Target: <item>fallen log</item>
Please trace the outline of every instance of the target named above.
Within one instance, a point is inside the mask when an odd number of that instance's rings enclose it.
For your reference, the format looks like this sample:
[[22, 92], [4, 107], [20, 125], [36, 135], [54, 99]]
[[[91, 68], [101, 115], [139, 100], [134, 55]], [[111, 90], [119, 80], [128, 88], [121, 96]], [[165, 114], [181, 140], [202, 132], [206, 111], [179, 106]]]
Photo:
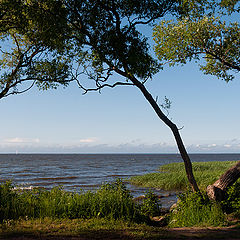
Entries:
[[228, 170], [213, 184], [208, 186], [207, 189], [207, 194], [210, 200], [220, 201], [223, 200], [226, 192], [227, 188], [234, 184], [238, 179], [240, 176], [240, 161], [238, 161], [236, 165], [232, 167]]

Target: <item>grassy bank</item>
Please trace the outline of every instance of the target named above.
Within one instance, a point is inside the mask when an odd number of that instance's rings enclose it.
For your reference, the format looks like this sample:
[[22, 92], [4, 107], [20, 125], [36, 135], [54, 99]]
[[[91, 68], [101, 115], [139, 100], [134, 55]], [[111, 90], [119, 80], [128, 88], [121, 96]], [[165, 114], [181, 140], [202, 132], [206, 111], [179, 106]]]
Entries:
[[41, 189], [15, 191], [11, 183], [1, 184], [0, 187], [0, 222], [7, 220], [13, 220], [21, 218], [25, 218], [32, 219], [49, 217], [50, 218], [61, 219], [65, 218], [70, 219], [78, 219], [105, 218], [117, 220], [120, 219], [135, 222], [146, 222], [148, 214], [155, 215], [159, 215], [160, 209], [157, 197], [150, 192], [147, 194], [145, 199], [141, 203], [133, 201], [133, 197], [121, 180], [117, 180], [116, 182], [104, 184], [95, 192], [87, 191], [89, 192], [75, 193], [65, 191], [59, 187], [54, 188], [50, 191]]
[[144, 224], [138, 224], [122, 220], [112, 220], [103, 218], [101, 219], [96, 218], [88, 219], [59, 219], [45, 218], [41, 219], [24, 220], [24, 219], [5, 222], [0, 225], [0, 239], [16, 239], [16, 237], [22, 236], [27, 239], [72, 239], [134, 239], [159, 239], [159, 236], [166, 238], [172, 235], [162, 228], [158, 228]]
[[173, 163], [162, 166], [157, 173], [148, 174], [131, 178], [131, 183], [138, 185], [168, 190], [179, 190], [182, 192], [179, 196], [180, 201], [178, 203], [176, 207], [169, 216], [169, 221], [168, 226], [173, 227], [186, 227], [221, 226], [229, 225], [228, 217], [231, 213], [236, 219], [240, 219], [240, 183], [239, 181], [229, 188], [226, 194], [224, 202], [218, 202], [210, 201], [206, 194], [206, 187], [210, 184], [214, 183], [220, 176], [236, 163], [236, 161], [226, 161], [224, 162], [197, 162], [193, 163], [193, 169], [196, 180], [202, 192], [202, 197], [198, 193], [194, 193], [190, 191], [183, 163]]
[[0, 184], [0, 239], [14, 239], [18, 237], [22, 239], [76, 239], [106, 239], [142, 239], [150, 238], [163, 231], [159, 229], [157, 231], [150, 226], [151, 222], [150, 216], [160, 215], [160, 205], [156, 196], [150, 192], [146, 194], [146, 198], [139, 202], [134, 201], [133, 197], [120, 179], [115, 182], [104, 184], [95, 192], [90, 191], [78, 193], [66, 192], [60, 187], [56, 187], [49, 191], [41, 189], [27, 190], [15, 190], [14, 186], [10, 183]]
[[162, 228], [154, 226], [150, 226], [145, 224], [138, 224], [120, 220], [98, 219], [55, 219], [45, 218], [43, 219], [21, 220], [7, 221], [1, 224], [0, 225], [0, 239], [10, 239], [14, 240], [19, 239], [38, 240], [69, 240], [83, 240], [90, 239], [92, 240], [107, 239], [145, 240], [172, 239], [216, 239], [238, 239], [240, 235], [240, 225], [236, 225], [234, 228], [230, 227], [218, 228], [182, 228], [178, 229], [166, 228]]
[[[166, 165], [161, 166], [157, 173], [152, 173], [141, 176], [136, 176], [131, 178], [130, 181], [133, 184], [142, 186], [147, 187], [158, 188], [164, 190], [188, 190], [188, 182], [186, 176], [186, 174], [183, 163], [171, 163]], [[200, 189], [205, 190], [207, 185], [214, 183], [224, 172], [236, 163], [236, 161], [216, 161], [212, 162], [193, 162], [193, 172]]]
[[[31, 239], [152, 239], [167, 238], [174, 239], [174, 233], [167, 228], [159, 228], [159, 226], [176, 227], [206, 227], [210, 226], [221, 227], [225, 227], [231, 224], [228, 217], [230, 213], [236, 220], [240, 220], [240, 183], [235, 184], [228, 190], [225, 201], [218, 203], [209, 200], [205, 193], [201, 196], [197, 193], [186, 191], [179, 196], [181, 200], [178, 204], [175, 209], [166, 214], [161, 209], [161, 205], [157, 196], [150, 192], [146, 194], [146, 197], [140, 202], [136, 201], [121, 180], [117, 180], [116, 182], [104, 184], [95, 192], [66, 192], [60, 187], [54, 188], [50, 191], [41, 189], [25, 190], [15, 190], [14, 186], [10, 183], [0, 184], [0, 239], [20, 237]], [[210, 163], [193, 163], [194, 170], [197, 175], [197, 179], [201, 180], [200, 186], [203, 188], [207, 185], [213, 182], [224, 172], [236, 162], [212, 162]], [[183, 190], [187, 185], [185, 177], [185, 172], [182, 164], [171, 164], [161, 167], [159, 174], [164, 181], [159, 182], [165, 186], [165, 189], [179, 189]], [[153, 186], [156, 187], [157, 183], [160, 179], [156, 178]], [[182, 183], [179, 183], [182, 176]], [[170, 186], [166, 186], [170, 181]]]

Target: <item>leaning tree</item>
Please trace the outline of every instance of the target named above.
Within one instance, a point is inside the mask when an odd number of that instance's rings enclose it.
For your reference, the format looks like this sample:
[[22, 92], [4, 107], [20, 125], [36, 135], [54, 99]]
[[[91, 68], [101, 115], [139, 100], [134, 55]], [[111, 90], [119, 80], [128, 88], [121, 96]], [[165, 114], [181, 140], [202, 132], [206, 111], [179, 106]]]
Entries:
[[[86, 93], [90, 91], [99, 91], [105, 87], [128, 86], [133, 86], [138, 88], [160, 119], [171, 129], [177, 144], [179, 151], [184, 162], [188, 180], [193, 190], [200, 192], [192, 171], [192, 165], [176, 124], [171, 121], [163, 112], [160, 106], [145, 86], [146, 81], [152, 78], [154, 74], [158, 72], [161, 67], [155, 59], [150, 54], [150, 47], [147, 42], [147, 39], [140, 30], [139, 26], [151, 25], [157, 20], [161, 19], [167, 15], [171, 17], [179, 17], [187, 15], [189, 11], [204, 11], [203, 4], [207, 1], [152, 0], [94, 0], [62, 0], [63, 6], [67, 12], [68, 30], [69, 32], [67, 46], [69, 57], [72, 61], [72, 71], [71, 78], [76, 80], [79, 86]], [[92, 85], [85, 85], [80, 77], [84, 74], [87, 75]], [[117, 75], [118, 80], [114, 82], [112, 75]]]
[[[207, 15], [200, 15], [196, 13], [189, 17], [184, 18], [177, 21], [162, 21], [154, 28], [155, 51], [158, 57], [161, 62], [168, 62], [171, 67], [177, 64], [183, 65], [192, 60], [196, 62], [201, 60], [200, 69], [206, 74], [213, 75], [228, 82], [232, 80], [240, 70], [240, 26], [238, 20], [240, 9], [240, 2], [236, 0], [232, 1], [222, 1], [216, 5], [218, 10], [219, 11], [211, 12]], [[207, 192], [210, 198], [216, 200], [223, 200], [225, 190], [234, 183], [240, 176], [240, 161], [238, 161], [236, 165], [231, 168], [225, 173], [214, 183], [207, 187]]]
[[[1, 48], [4, 59], [1, 63], [6, 70], [1, 77], [1, 87], [5, 95], [22, 92], [15, 88], [21, 83], [31, 81], [30, 87], [36, 84], [43, 88], [54, 87], [59, 83], [64, 84], [75, 79], [79, 86], [86, 93], [90, 91], [99, 91], [104, 88], [129, 85], [138, 88], [160, 119], [171, 129], [184, 162], [188, 180], [194, 191], [200, 191], [193, 175], [191, 162], [179, 132], [177, 125], [171, 121], [145, 86], [146, 81], [150, 79], [161, 69], [161, 65], [152, 57], [146, 37], [141, 31], [139, 26], [150, 25], [166, 16], [170, 18], [181, 18], [190, 14], [202, 14], [216, 1], [210, 0], [82, 0], [15, 0], [21, 6], [20, 11], [15, 12], [18, 19], [21, 10], [26, 21], [22, 21], [27, 25], [23, 29], [13, 28], [13, 36], [9, 27], [10, 43], [16, 46], [9, 56], [9, 49]], [[86, 81], [82, 81], [82, 75], [88, 75], [90, 85], [85, 85]], [[0, 18], [9, 19], [14, 23], [6, 10]], [[119, 80], [115, 81], [112, 75], [117, 75]], [[10, 0], [0, 2], [13, 3]], [[5, 7], [4, 3], [0, 7]]]

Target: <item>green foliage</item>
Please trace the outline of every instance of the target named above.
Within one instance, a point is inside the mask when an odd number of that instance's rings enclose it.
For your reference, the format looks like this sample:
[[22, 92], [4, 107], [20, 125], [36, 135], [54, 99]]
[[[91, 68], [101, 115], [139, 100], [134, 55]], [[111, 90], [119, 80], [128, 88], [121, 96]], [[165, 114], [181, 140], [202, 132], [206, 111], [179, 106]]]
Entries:
[[0, 221], [4, 220], [2, 219], [14, 218], [17, 214], [18, 216], [19, 208], [19, 200], [17, 197], [16, 193], [12, 191], [13, 189], [13, 185], [12, 187], [11, 182], [6, 182], [6, 184], [0, 185]]
[[30, 218], [43, 218], [47, 217], [54, 218], [66, 218], [73, 219], [80, 218], [84, 219], [97, 218], [120, 219], [131, 221], [145, 221], [149, 215], [159, 213], [160, 207], [155, 196], [151, 193], [147, 194], [147, 197], [142, 204], [135, 203], [132, 196], [120, 179], [113, 183], [107, 183], [101, 186], [96, 192], [74, 193], [64, 191], [61, 187], [56, 187], [50, 190], [50, 191], [38, 189], [30, 190], [14, 190], [11, 183], [1, 184], [0, 187], [0, 221], [9, 219]]
[[[159, 188], [165, 190], [187, 190], [189, 187], [188, 181], [186, 175], [185, 169], [183, 163], [172, 163], [161, 166], [159, 170], [161, 172], [151, 173], [141, 176], [135, 176], [130, 179], [131, 183], [138, 185], [155, 188]], [[227, 170], [237, 162], [235, 161], [215, 161], [211, 162], [196, 162], [192, 163], [194, 175], [199, 187], [204, 191], [208, 185], [213, 183]]]
[[[214, 16], [213, 11], [209, 15], [201, 16], [187, 17], [174, 22], [173, 20], [160, 22], [154, 29], [153, 37], [156, 44], [155, 49], [158, 58], [162, 63], [167, 62], [170, 66], [174, 66], [176, 64], [185, 64], [189, 61], [195, 60], [197, 62], [201, 59], [201, 55], [205, 61], [201, 61], [200, 69], [206, 74], [214, 75], [228, 82], [234, 78], [234, 74], [240, 70], [240, 56], [239, 52], [240, 44], [240, 27], [238, 22], [231, 22], [231, 18], [229, 16], [228, 22], [221, 20], [222, 15]], [[218, 6], [223, 9], [227, 9], [227, 11], [232, 12], [236, 11], [235, 6], [238, 1], [221, 1]]]
[[14, 1], [10, 0], [1, 0], [0, 5], [0, 10], [1, 14], [0, 17], [0, 34], [3, 33], [4, 33], [10, 29], [14, 28], [18, 30], [18, 31], [22, 31], [26, 27], [27, 23], [26, 19], [24, 16], [24, 5], [23, 1], [18, 0]]
[[[178, 15], [182, 13], [183, 1], [156, 1], [152, 0], [142, 1], [133, 1], [119, 0], [115, 1], [103, 0], [94, 2], [87, 0], [82, 1], [78, 0], [61, 1], [55, 0], [47, 0], [41, 1], [35, 0], [19, 1], [4, 0], [0, 2], [1, 15], [0, 20], [0, 33], [1, 47], [0, 65], [2, 72], [0, 79], [0, 98], [13, 94], [25, 92], [35, 85], [41, 89], [55, 88], [62, 83], [65, 87], [69, 81], [79, 80], [83, 73], [96, 83], [97, 89], [108, 80], [109, 76], [117, 69], [124, 72], [123, 77], [128, 78], [134, 75], [138, 77], [144, 82], [159, 70], [160, 66], [149, 52], [150, 47], [147, 42], [147, 38], [139, 31], [138, 25], [147, 25], [164, 16], [166, 12]], [[30, 82], [28, 86], [20, 84], [24, 82]], [[5, 45], [11, 45], [6, 50]], [[184, 6], [189, 3], [184, 1]], [[85, 88], [78, 82], [80, 87]]]
[[[87, 0], [83, 1], [69, 1], [65, 8], [69, 11], [69, 21], [71, 30], [77, 38], [71, 37], [72, 45], [74, 49], [81, 49], [98, 58], [92, 69], [98, 77], [97, 73], [104, 74], [98, 71], [98, 66], [106, 64], [111, 67], [112, 66], [119, 69], [128, 69], [128, 72], [142, 79], [146, 79], [150, 77], [157, 71], [159, 66], [149, 53], [149, 45], [147, 44], [147, 40], [136, 27], [139, 23], [146, 24], [149, 19], [149, 23], [162, 16], [162, 15], [166, 9], [174, 11], [173, 7], [177, 5], [175, 1], [154, 1], [150, 0], [146, 1], [127, 1], [123, 0], [111, 1], [101, 1], [92, 3]], [[77, 26], [82, 25], [82, 29]], [[74, 51], [76, 57], [77, 51]]]
[[[55, 88], [60, 85], [66, 86], [69, 81], [77, 80], [80, 87], [84, 89], [98, 90], [110, 84], [105, 84], [114, 71], [128, 80], [133, 76], [137, 77], [144, 83], [161, 69], [161, 65], [152, 57], [147, 39], [140, 30], [139, 25], [152, 25], [167, 13], [181, 20], [183, 16], [188, 17], [176, 23], [164, 22], [155, 28], [155, 39], [158, 45], [155, 49], [160, 60], [169, 59], [173, 64], [177, 62], [184, 63], [192, 59], [199, 59], [198, 54], [204, 50], [208, 61], [201, 68], [206, 74], [213, 74], [228, 81], [233, 78], [229, 71], [239, 63], [239, 55], [237, 51], [239, 47], [239, 27], [235, 24], [227, 26], [214, 17], [202, 17], [204, 13], [217, 6], [230, 12], [234, 12], [238, 1], [230, 0], [215, 1], [211, 0], [183, 0], [179, 1], [171, 0], [157, 1], [153, 0], [141, 1], [118, 0], [114, 1], [104, 0], [94, 2], [87, 0], [82, 1], [78, 0], [61, 1], [55, 0], [47, 0], [41, 1], [35, 0], [19, 1], [4, 0], [0, 2], [0, 33], [1, 47], [0, 66], [2, 70], [0, 80], [0, 98], [13, 94], [25, 92], [36, 84], [41, 89]], [[79, 81], [82, 74], [86, 74], [96, 87], [92, 89], [92, 82], [85, 88]], [[24, 82], [30, 82], [29, 86], [20, 84]], [[213, 57], [212, 52], [219, 55]], [[5, 48], [6, 44], [12, 47]], [[194, 21], [189, 20], [194, 16]]]
[[67, 40], [66, 33], [67, 30], [65, 9], [60, 1], [54, 1], [50, 0], [40, 1], [35, 0], [21, 1], [4, 0], [0, 2], [0, 8], [1, 12], [0, 21], [0, 65], [1, 69], [0, 78], [0, 98], [13, 94], [21, 93], [26, 91], [36, 84], [41, 89], [55, 88], [60, 85], [68, 85], [70, 72], [69, 59], [65, 57], [68, 50], [65, 45]]
[[240, 184], [239, 182], [235, 182], [232, 186], [227, 189], [227, 194], [226, 192], [225, 200], [221, 202], [223, 209], [228, 213], [235, 212], [238, 217], [240, 217]]
[[228, 12], [230, 15], [233, 12], [238, 12], [240, 11], [239, 0], [222, 0], [220, 3], [221, 8], [225, 8]]
[[140, 206], [141, 212], [142, 213], [147, 216], [159, 216], [160, 214], [160, 210], [161, 204], [159, 202], [158, 196], [151, 191], [148, 191], [146, 194], [144, 199]]
[[206, 193], [202, 193], [201, 197], [198, 193], [188, 192], [179, 196], [179, 201], [176, 208], [172, 211], [169, 226], [172, 227], [181, 227], [204, 226], [222, 226], [226, 222], [226, 218], [223, 212], [220, 204], [215, 202], [210, 201], [207, 196]]

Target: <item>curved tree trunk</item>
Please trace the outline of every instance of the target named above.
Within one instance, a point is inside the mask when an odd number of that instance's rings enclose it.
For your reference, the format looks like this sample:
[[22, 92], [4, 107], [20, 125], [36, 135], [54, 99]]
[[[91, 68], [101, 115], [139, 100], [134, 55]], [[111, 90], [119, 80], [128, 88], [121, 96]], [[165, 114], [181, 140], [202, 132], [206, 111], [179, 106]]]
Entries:
[[151, 105], [158, 116], [171, 130], [175, 138], [179, 151], [184, 162], [186, 172], [188, 180], [193, 190], [193, 191], [201, 193], [200, 192], [200, 191], [197, 184], [193, 174], [192, 168], [192, 164], [189, 156], [186, 150], [178, 129], [176, 125], [169, 119], [167, 117], [161, 110], [159, 106], [145, 87], [145, 86], [134, 77], [132, 76], [128, 76], [131, 81], [132, 81], [134, 85], [138, 87], [145, 97], [150, 104]]
[[209, 185], [207, 188], [207, 193], [209, 198], [213, 200], [220, 201], [224, 199], [225, 193], [228, 187], [229, 187], [234, 183], [237, 181], [240, 176], [240, 161], [238, 161], [236, 165], [232, 167], [223, 174], [213, 185]]
[[191, 184], [192, 190], [195, 192], [199, 192], [201, 196], [201, 194], [193, 174], [192, 168], [192, 164], [189, 156], [186, 150], [183, 142], [180, 135], [179, 130], [175, 124], [164, 114], [157, 103], [153, 98], [152, 96], [142, 83], [138, 80], [130, 73], [129, 72], [127, 67], [126, 66], [124, 67], [125, 71], [123, 71], [119, 69], [114, 67], [112, 64], [108, 63], [114, 70], [114, 71], [123, 76], [127, 78], [141, 91], [145, 98], [149, 103], [151, 105], [155, 112], [158, 116], [171, 130], [175, 138], [179, 151], [184, 162], [185, 169], [190, 186]]

